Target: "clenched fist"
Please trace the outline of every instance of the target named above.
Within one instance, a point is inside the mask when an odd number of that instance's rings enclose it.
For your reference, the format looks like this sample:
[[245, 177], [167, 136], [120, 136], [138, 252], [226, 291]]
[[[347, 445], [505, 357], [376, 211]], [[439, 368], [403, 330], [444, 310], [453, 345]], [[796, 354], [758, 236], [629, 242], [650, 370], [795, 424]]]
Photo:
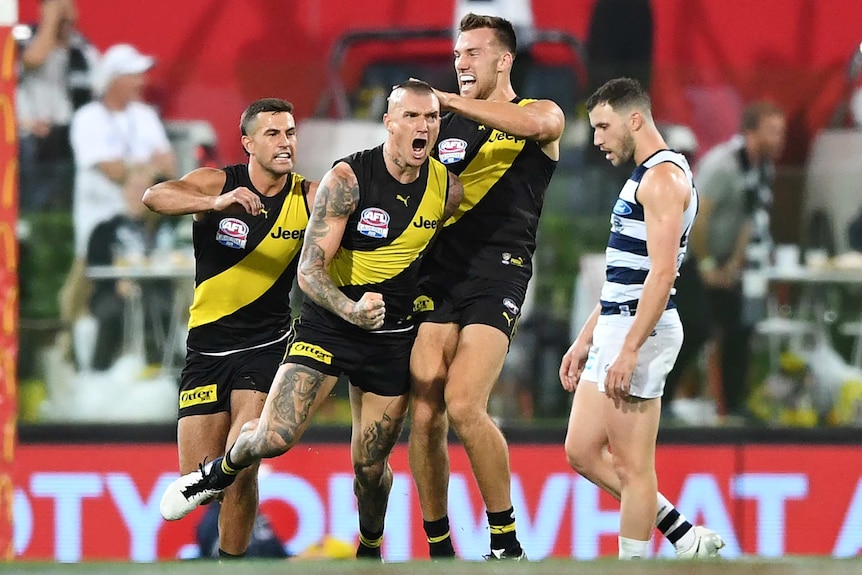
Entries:
[[368, 330], [380, 329], [383, 325], [385, 316], [385, 304], [381, 294], [372, 292], [366, 292], [354, 305], [349, 317], [351, 323]]

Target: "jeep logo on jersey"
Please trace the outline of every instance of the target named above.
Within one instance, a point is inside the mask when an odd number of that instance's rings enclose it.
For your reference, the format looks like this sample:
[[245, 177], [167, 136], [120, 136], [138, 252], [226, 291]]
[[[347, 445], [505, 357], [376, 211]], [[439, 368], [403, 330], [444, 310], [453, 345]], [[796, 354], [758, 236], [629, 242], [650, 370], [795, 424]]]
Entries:
[[285, 229], [280, 225], [277, 230], [271, 232], [269, 236], [276, 239], [295, 240], [299, 240], [303, 239], [304, 235], [304, 229], [297, 229], [293, 230]]
[[420, 215], [418, 220], [412, 222], [413, 227], [428, 229], [437, 229], [439, 221], [435, 220], [429, 220]]
[[448, 138], [438, 143], [438, 154], [440, 161], [444, 164], [451, 164], [464, 159], [466, 155], [467, 142], [458, 138]]
[[380, 208], [370, 207], [362, 211], [359, 222], [357, 225], [357, 231], [362, 234], [374, 238], [386, 238], [388, 235], [390, 217], [388, 213]]
[[244, 249], [247, 241], [249, 229], [248, 225], [244, 222], [235, 218], [225, 218], [219, 222], [219, 228], [215, 238], [217, 242], [227, 247], [235, 249]]

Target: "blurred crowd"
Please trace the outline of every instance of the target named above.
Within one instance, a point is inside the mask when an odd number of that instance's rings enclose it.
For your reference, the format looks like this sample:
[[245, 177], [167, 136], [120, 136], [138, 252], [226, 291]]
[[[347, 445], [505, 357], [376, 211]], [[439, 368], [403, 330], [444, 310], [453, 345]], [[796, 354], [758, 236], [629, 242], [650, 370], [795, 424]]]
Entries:
[[[164, 220], [142, 207], [140, 198], [149, 185], [178, 176], [178, 159], [158, 110], [145, 102], [147, 74], [157, 61], [128, 43], [115, 44], [100, 52], [79, 31], [75, 0], [40, 0], [38, 23], [16, 26], [19, 78], [17, 103], [20, 155], [20, 197], [22, 250], [27, 250], [26, 226], [47, 214], [71, 214], [72, 249], [59, 299], [59, 319], [63, 327], [55, 345], [79, 372], [108, 372], [130, 349], [131, 301], [142, 310], [144, 341], [135, 343], [146, 367], [183, 353], [182, 345], [150, 335], [165, 332], [165, 325], [175, 321], [176, 283], [171, 280], [146, 282], [146, 287], [119, 277], [93, 277], [92, 269], [136, 265], [174, 253], [189, 232], [187, 220]], [[775, 423], [806, 425], [833, 422], [862, 424], [854, 409], [854, 389], [862, 388], [862, 372], [818, 342], [780, 347], [776, 361], [758, 362], [767, 353], [757, 329], [769, 315], [767, 284], [757, 272], [773, 266], [776, 248], [771, 232], [775, 207], [776, 164], [780, 161], [789, 121], [784, 110], [764, 99], [741, 107], [738, 134], [710, 149], [698, 151], [696, 143], [685, 139], [679, 144], [690, 154], [702, 205], [677, 287], [677, 300], [687, 339], [665, 391], [666, 418], [688, 424], [731, 423]], [[563, 414], [567, 410], [553, 409], [565, 394], [548, 386], [568, 339], [567, 324], [545, 314], [534, 303], [525, 307], [521, 333], [515, 340], [491, 407], [501, 420], [526, 420]], [[651, 77], [653, 23], [649, 1], [626, 0], [626, 9], [620, 11], [613, 0], [597, 1], [586, 44], [589, 85], [595, 86], [621, 74], [636, 77], [648, 88]], [[834, 401], [817, 400], [818, 379], [827, 377], [811, 363], [842, 363]], [[598, 181], [615, 194], [623, 172], [612, 173], [589, 149], [579, 167], [603, 173]], [[847, 99], [847, 125], [862, 125], [862, 89], [859, 85]], [[862, 212], [857, 204], [847, 235], [851, 250], [862, 251]], [[807, 245], [804, 253], [814, 263], [835, 255], [826, 243]], [[785, 313], [793, 293], [787, 291], [780, 302]]]

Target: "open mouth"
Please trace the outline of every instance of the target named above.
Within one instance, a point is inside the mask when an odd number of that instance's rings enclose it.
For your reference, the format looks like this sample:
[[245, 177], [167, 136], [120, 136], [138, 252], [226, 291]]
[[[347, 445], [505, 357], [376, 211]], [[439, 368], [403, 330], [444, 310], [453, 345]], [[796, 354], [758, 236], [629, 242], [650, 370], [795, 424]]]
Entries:
[[474, 75], [470, 74], [463, 74], [459, 76], [459, 82], [461, 91], [465, 91], [471, 87], [476, 83], [476, 79]]
[[291, 160], [293, 155], [289, 152], [282, 152], [280, 153], [275, 155], [275, 159], [278, 160]]
[[427, 139], [421, 138], [415, 138], [412, 143], [412, 149], [414, 156], [419, 157], [424, 154], [426, 149], [427, 143]]

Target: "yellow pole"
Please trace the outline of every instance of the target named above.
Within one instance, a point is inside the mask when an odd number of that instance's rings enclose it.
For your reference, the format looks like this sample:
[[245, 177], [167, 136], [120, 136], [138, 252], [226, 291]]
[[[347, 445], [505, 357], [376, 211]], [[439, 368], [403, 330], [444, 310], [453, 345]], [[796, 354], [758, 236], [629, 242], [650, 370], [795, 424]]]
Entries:
[[14, 101], [16, 81], [15, 68], [15, 44], [12, 34], [12, 27], [17, 19], [17, 0], [0, 2], [0, 561], [14, 560], [13, 535], [13, 467], [15, 451], [17, 410], [17, 381], [16, 368], [18, 345], [18, 248], [15, 230], [18, 215], [17, 136]]

